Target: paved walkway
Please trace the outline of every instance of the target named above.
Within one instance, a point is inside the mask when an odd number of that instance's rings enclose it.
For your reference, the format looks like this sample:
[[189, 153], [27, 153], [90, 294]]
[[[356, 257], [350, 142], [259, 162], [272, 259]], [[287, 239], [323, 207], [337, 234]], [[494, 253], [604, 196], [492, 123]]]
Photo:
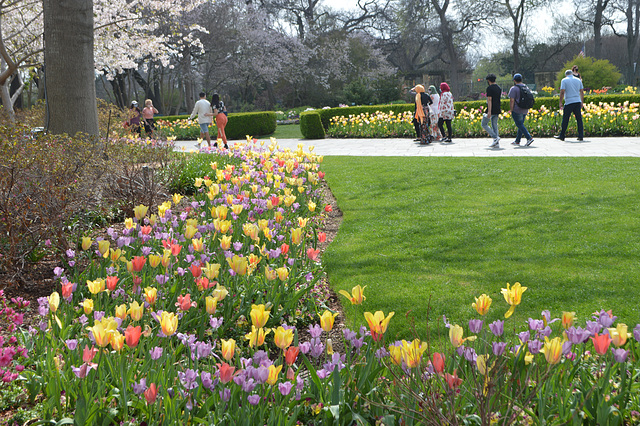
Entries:
[[[489, 148], [491, 138], [454, 139], [453, 143], [442, 143], [438, 142], [427, 145], [423, 145], [410, 139], [323, 139], [316, 140], [298, 139], [277, 139], [280, 148], [296, 149], [301, 142], [307, 151], [309, 146], [313, 146], [316, 154], [328, 156], [338, 155], [347, 156], [426, 156], [451, 157], [455, 156], [464, 157], [538, 157], [542, 156], [557, 157], [563, 156], [604, 157], [640, 157], [640, 137], [592, 137], [580, 142], [573, 138], [568, 138], [564, 142], [551, 138], [545, 138], [535, 139], [532, 145], [528, 147], [511, 145], [512, 138], [501, 140], [499, 149]], [[176, 150], [195, 150], [195, 141], [176, 141]], [[265, 146], [270, 143], [268, 138], [262, 139], [258, 137], [259, 141], [265, 140]]]

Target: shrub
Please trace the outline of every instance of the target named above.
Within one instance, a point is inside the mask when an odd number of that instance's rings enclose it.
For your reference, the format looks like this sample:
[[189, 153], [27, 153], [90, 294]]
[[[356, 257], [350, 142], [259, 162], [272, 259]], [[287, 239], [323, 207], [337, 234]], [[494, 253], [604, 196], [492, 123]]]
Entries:
[[[276, 113], [272, 111], [266, 111], [262, 112], [236, 113], [228, 115], [228, 122], [225, 128], [225, 132], [228, 139], [244, 139], [247, 135], [257, 137], [274, 133], [276, 128]], [[180, 140], [195, 140], [200, 137], [200, 130], [197, 122], [188, 120], [189, 115], [183, 115], [179, 116], [167, 116], [158, 118], [158, 128], [165, 137], [175, 137]], [[212, 139], [216, 139], [217, 129], [214, 122], [210, 127], [210, 134]]]
[[604, 87], [615, 87], [620, 79], [622, 75], [618, 70], [616, 66], [612, 64], [607, 60], [603, 59], [598, 60], [591, 57], [584, 57], [577, 55], [571, 60], [566, 62], [561, 70], [557, 74], [555, 85], [558, 90], [560, 89], [561, 80], [565, 77], [565, 71], [572, 68], [573, 65], [578, 65], [585, 89], [600, 89]]
[[301, 113], [300, 118], [300, 130], [305, 139], [321, 139], [325, 138], [325, 128], [321, 120], [321, 115], [316, 111], [309, 111]]

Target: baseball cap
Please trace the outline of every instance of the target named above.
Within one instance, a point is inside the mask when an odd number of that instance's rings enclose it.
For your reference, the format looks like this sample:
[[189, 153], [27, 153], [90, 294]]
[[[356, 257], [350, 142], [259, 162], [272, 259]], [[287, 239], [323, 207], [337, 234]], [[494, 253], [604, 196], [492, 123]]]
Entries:
[[519, 73], [517, 73], [513, 75], [513, 80], [516, 81], [522, 81], [522, 75]]

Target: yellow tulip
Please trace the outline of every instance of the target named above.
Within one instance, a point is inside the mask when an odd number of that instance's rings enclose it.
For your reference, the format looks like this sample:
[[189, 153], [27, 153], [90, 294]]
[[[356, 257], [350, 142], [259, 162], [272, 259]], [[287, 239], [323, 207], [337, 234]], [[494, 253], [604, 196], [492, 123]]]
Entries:
[[206, 277], [210, 280], [212, 280], [218, 277], [221, 265], [217, 263], [211, 264], [207, 262], [205, 268], [204, 266], [203, 271]]
[[60, 296], [58, 292], [54, 292], [48, 297], [48, 301], [50, 312], [55, 313], [58, 309], [60, 301]]
[[225, 339], [221, 339], [221, 349], [223, 358], [228, 361], [232, 359], [235, 353], [236, 343], [234, 339], [230, 339], [226, 340]]
[[220, 247], [224, 250], [229, 250], [231, 245], [232, 237], [233, 236], [228, 236], [224, 235], [220, 237]]
[[136, 225], [133, 220], [133, 218], [126, 218], [124, 223], [126, 228], [128, 229], [132, 229], [132, 228], [136, 227]]
[[198, 230], [197, 228], [191, 225], [188, 225], [185, 230], [185, 231], [184, 235], [186, 239], [191, 239], [194, 237]]
[[228, 291], [225, 287], [218, 284], [214, 290], [213, 289], [212, 296], [215, 297], [218, 301], [222, 301], [228, 295]]
[[195, 252], [201, 252], [203, 249], [203, 243], [202, 238], [198, 238], [200, 239], [192, 239], [192, 245]]
[[252, 324], [257, 328], [261, 328], [265, 326], [269, 318], [270, 314], [270, 310], [266, 309], [264, 304], [257, 305], [253, 304], [250, 312], [250, 316], [252, 320]]
[[390, 357], [393, 364], [397, 365], [401, 365], [403, 360], [403, 346], [389, 345], [388, 350], [389, 348]]
[[630, 335], [628, 332], [628, 328], [626, 324], [622, 323], [619, 323], [616, 328], [608, 328], [609, 334], [612, 340], [611, 342], [617, 347], [620, 347], [624, 345]]
[[549, 364], [554, 365], [560, 362], [562, 358], [563, 348], [563, 341], [559, 337], [549, 340], [549, 338], [545, 336], [545, 341], [543, 351], [546, 359]]
[[272, 385], [272, 386], [277, 382], [278, 376], [283, 366], [281, 365], [277, 366], [276, 368], [273, 364], [269, 366], [269, 373], [268, 378], [266, 382], [270, 385]]
[[162, 331], [167, 337], [173, 335], [177, 330], [178, 322], [178, 318], [176, 314], [165, 311], [163, 311], [161, 316], [160, 323]]
[[144, 305], [140, 305], [137, 301], [132, 301], [134, 302], [130, 303], [130, 307], [128, 312], [131, 317], [132, 321], [138, 321], [142, 318], [144, 310]]
[[216, 311], [218, 299], [215, 297], [210, 296], [206, 296], [205, 300], [206, 312], [210, 315], [214, 315]]
[[264, 269], [265, 278], [269, 281], [272, 281], [276, 279], [277, 277], [277, 272], [273, 269], [266, 265]]
[[112, 346], [112, 347], [115, 351], [119, 351], [123, 348], [124, 344], [125, 338], [120, 332], [116, 330], [112, 334], [110, 338], [110, 342]]
[[285, 281], [288, 279], [289, 271], [287, 267], [285, 266], [279, 268], [277, 268], [276, 271], [278, 277], [281, 281]]
[[134, 208], [134, 215], [139, 222], [145, 217], [148, 211], [148, 207], [141, 204], [135, 207]]
[[92, 239], [89, 237], [83, 237], [82, 240], [82, 249], [86, 251], [87, 250], [92, 246]]
[[301, 243], [302, 235], [302, 229], [300, 228], [295, 228], [291, 230], [291, 235], [292, 243], [296, 245], [298, 245]]
[[422, 355], [427, 349], [427, 342], [422, 342], [418, 339], [416, 339], [410, 343], [402, 339], [402, 358], [404, 362], [407, 367], [412, 368], [418, 367], [421, 361]]
[[102, 240], [98, 242], [98, 249], [101, 254], [105, 259], [109, 256], [109, 252], [110, 242], [107, 240]]
[[144, 290], [145, 298], [148, 304], [154, 306], [157, 300], [157, 289], [152, 287], [146, 287]]
[[320, 318], [320, 324], [323, 330], [327, 332], [331, 331], [333, 327], [335, 319], [335, 318], [338, 314], [337, 312], [335, 313], [330, 312], [329, 310], [325, 310], [322, 314], [318, 314]]
[[172, 197], [173, 202], [175, 205], [179, 204], [179, 203], [183, 197], [182, 195], [175, 193]]
[[565, 330], [569, 328], [573, 325], [574, 321], [576, 318], [576, 313], [574, 312], [569, 312], [563, 311], [562, 318], [562, 326]]
[[308, 204], [308, 208], [310, 212], [314, 212], [316, 208], [316, 203], [312, 202], [314, 201], [309, 201]]
[[366, 298], [363, 294], [364, 290], [367, 286], [361, 287], [360, 285], [356, 285], [356, 286], [352, 288], [352, 293], [350, 294], [344, 290], [340, 290], [339, 293], [344, 296], [350, 301], [352, 305], [361, 305]]
[[90, 315], [93, 311], [94, 307], [94, 303], [92, 299], [85, 299], [82, 303], [83, 310], [86, 315]]
[[395, 312], [390, 312], [386, 319], [382, 311], [376, 311], [375, 314], [369, 312], [365, 312], [364, 316], [369, 326], [372, 338], [374, 341], [378, 341], [382, 339], [382, 337], [386, 331], [391, 318], [394, 316]]
[[238, 256], [239, 255], [235, 255], [231, 258], [226, 259], [230, 267], [236, 274], [241, 276], [246, 275], [248, 263], [247, 262], [247, 258]]
[[458, 325], [454, 325], [450, 327], [449, 332], [450, 341], [455, 348], [461, 346], [464, 341], [463, 336], [464, 331], [462, 327]]
[[232, 204], [231, 207], [232, 210], [235, 215], [240, 215], [243, 210], [243, 205], [241, 204]]
[[504, 314], [505, 318], [509, 318], [513, 313], [515, 311], [515, 307], [521, 303], [522, 295], [527, 289], [527, 287], [523, 287], [519, 282], [516, 282], [513, 287], [510, 287], [509, 283], [507, 283], [507, 288], [500, 289], [504, 297], [506, 302], [511, 306], [509, 310]]
[[149, 260], [149, 265], [153, 268], [155, 268], [161, 263], [162, 257], [156, 254], [150, 254], [148, 258]]
[[122, 250], [118, 248], [119, 249], [113, 250], [115, 249], [110, 249], [110, 259], [112, 263], [115, 263], [120, 260], [120, 259], [122, 255]]
[[482, 294], [479, 298], [475, 298], [476, 302], [472, 304], [472, 306], [479, 314], [480, 315], [485, 315], [488, 311], [492, 301], [491, 297], [485, 294]]
[[284, 351], [288, 347], [292, 344], [294, 336], [293, 329], [286, 329], [280, 325], [274, 332], [274, 341], [277, 347], [278, 347]]
[[105, 283], [104, 279], [100, 278], [97, 279], [93, 281], [87, 280], [87, 284], [89, 291], [93, 294], [97, 294], [105, 290]]
[[122, 304], [118, 306], [116, 306], [115, 311], [115, 316], [120, 319], [124, 321], [126, 319], [127, 315], [127, 308], [126, 304]]
[[268, 335], [271, 330], [270, 329], [258, 328], [252, 325], [252, 331], [244, 336], [249, 342], [250, 347], [256, 347], [261, 346], [264, 342], [266, 335]]
[[152, 214], [149, 218], [149, 222], [151, 226], [154, 226], [157, 220], [157, 216], [154, 214]]

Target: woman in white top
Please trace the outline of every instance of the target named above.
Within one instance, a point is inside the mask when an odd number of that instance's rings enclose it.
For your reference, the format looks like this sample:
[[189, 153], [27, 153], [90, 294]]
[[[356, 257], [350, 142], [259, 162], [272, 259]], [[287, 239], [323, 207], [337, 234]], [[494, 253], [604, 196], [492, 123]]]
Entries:
[[431, 98], [433, 102], [430, 106], [431, 108], [431, 121], [430, 131], [432, 136], [434, 140], [442, 140], [442, 135], [438, 127], [438, 120], [440, 115], [439, 106], [440, 101], [440, 97], [435, 86], [431, 85], [429, 88], [429, 93]]

